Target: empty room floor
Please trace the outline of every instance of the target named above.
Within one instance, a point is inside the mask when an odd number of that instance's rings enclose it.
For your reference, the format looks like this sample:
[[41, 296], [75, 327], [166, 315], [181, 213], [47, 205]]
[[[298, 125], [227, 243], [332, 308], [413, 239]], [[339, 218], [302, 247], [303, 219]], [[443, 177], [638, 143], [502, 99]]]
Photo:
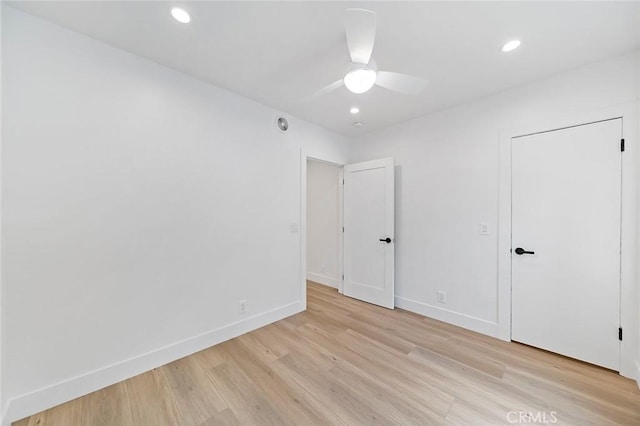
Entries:
[[399, 309], [392, 311], [339, 295], [335, 289], [308, 282], [308, 310], [304, 312], [75, 400], [14, 423], [18, 426], [45, 425], [284, 425], [339, 424], [360, 425], [383, 424], [506, 424], [512, 423], [603, 424], [640, 424], [640, 392], [635, 383], [611, 371], [519, 344], [501, 341]]

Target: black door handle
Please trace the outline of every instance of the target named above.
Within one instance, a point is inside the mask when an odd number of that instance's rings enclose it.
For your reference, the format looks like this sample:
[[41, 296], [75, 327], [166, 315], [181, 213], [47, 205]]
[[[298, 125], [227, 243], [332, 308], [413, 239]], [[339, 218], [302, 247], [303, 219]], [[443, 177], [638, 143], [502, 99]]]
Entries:
[[522, 248], [519, 247], [515, 249], [515, 253], [518, 255], [529, 254], [535, 254], [535, 252], [531, 251], [527, 251]]
[[391, 238], [387, 237], [386, 239], [379, 239], [380, 242], [385, 242], [389, 244], [392, 241]]

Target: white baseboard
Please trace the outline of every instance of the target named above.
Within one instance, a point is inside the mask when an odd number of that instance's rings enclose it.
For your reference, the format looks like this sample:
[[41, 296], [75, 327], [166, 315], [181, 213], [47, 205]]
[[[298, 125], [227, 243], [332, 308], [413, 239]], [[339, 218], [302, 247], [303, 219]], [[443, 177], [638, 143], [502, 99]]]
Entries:
[[307, 279], [311, 281], [331, 287], [337, 289], [339, 283], [337, 278], [333, 278], [325, 275], [311, 272], [307, 272]]
[[304, 305], [300, 300], [263, 313], [256, 315], [149, 352], [48, 386], [10, 399], [2, 417], [2, 426], [8, 425], [12, 422], [119, 382], [189, 355], [300, 312], [304, 310]]
[[636, 363], [636, 382], [639, 389], [640, 389], [640, 361], [639, 359]]
[[395, 306], [431, 318], [461, 327], [487, 335], [498, 338], [499, 328], [497, 323], [471, 316], [459, 313], [421, 302], [403, 297], [395, 296]]

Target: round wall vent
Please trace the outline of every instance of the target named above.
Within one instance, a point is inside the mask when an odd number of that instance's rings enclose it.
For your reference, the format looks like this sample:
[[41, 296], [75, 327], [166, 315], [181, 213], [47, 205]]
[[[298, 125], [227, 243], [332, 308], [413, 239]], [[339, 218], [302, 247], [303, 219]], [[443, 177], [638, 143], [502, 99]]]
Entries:
[[283, 117], [279, 117], [277, 120], [277, 125], [279, 129], [283, 132], [285, 132], [288, 130], [289, 126], [288, 121]]

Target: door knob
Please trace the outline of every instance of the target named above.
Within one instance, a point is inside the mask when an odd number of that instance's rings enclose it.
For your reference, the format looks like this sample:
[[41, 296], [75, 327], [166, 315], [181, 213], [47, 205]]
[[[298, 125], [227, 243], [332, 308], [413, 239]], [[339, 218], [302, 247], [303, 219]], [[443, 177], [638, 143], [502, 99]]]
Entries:
[[385, 242], [389, 244], [392, 241], [391, 238], [387, 237], [386, 239], [379, 239], [380, 242]]
[[535, 254], [535, 252], [531, 251], [527, 251], [522, 248], [519, 247], [515, 249], [515, 253], [518, 255], [529, 254]]

